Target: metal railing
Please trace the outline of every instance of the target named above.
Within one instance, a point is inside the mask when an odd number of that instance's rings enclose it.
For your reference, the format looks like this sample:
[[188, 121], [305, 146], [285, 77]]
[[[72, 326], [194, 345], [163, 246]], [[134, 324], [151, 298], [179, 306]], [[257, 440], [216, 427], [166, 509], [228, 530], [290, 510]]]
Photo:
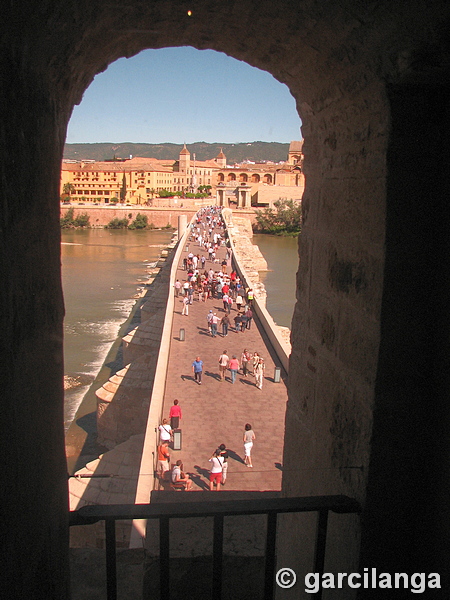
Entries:
[[[277, 514], [311, 512], [318, 513], [315, 543], [313, 571], [322, 575], [324, 570], [328, 517], [330, 511], [341, 514], [358, 513], [362, 510], [357, 500], [341, 495], [329, 496], [260, 499], [190, 502], [175, 502], [156, 504], [85, 506], [78, 510], [70, 513], [69, 525], [88, 525], [103, 520], [105, 524], [106, 548], [106, 583], [108, 600], [117, 600], [116, 544], [115, 520], [159, 519], [160, 567], [160, 600], [170, 600], [170, 579], [169, 575], [170, 555], [169, 522], [173, 518], [214, 517], [213, 539], [213, 552], [212, 599], [220, 600], [222, 595], [223, 529], [225, 516], [267, 514], [264, 580], [264, 600], [273, 600], [275, 583]], [[321, 599], [321, 590], [314, 596]]]

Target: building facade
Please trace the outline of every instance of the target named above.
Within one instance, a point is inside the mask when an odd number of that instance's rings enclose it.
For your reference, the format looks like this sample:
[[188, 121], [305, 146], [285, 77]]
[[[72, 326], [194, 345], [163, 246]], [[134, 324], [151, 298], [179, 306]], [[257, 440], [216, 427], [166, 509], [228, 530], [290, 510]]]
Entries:
[[[291, 187], [296, 189], [289, 191], [292, 199], [301, 199], [304, 187], [301, 152], [291, 156], [291, 148], [301, 146], [303, 142], [291, 142], [288, 160], [283, 163], [253, 163], [247, 162], [231, 166], [226, 164], [226, 158], [222, 150], [215, 159], [204, 161], [197, 161], [184, 144], [177, 160], [164, 160], [149, 158], [133, 157], [108, 161], [98, 161], [88, 160], [82, 161], [62, 160], [60, 195], [62, 200], [88, 204], [107, 204], [117, 202], [123, 202], [135, 205], [151, 205], [153, 198], [163, 191], [175, 194], [193, 193], [205, 189], [218, 199], [220, 205], [250, 206], [258, 204], [260, 191], [264, 192], [264, 203], [270, 203], [281, 197], [285, 197], [287, 192], [283, 187]], [[272, 188], [269, 194], [267, 187]], [[245, 200], [241, 198], [245, 192]]]

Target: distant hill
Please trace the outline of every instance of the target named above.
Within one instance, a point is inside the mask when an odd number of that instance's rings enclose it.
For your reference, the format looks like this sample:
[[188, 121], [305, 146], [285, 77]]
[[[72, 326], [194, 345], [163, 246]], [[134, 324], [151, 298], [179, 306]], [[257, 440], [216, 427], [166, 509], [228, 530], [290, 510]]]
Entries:
[[[64, 150], [64, 158], [77, 160], [88, 159], [100, 161], [116, 158], [129, 158], [130, 155], [142, 157], [162, 159], [177, 159], [183, 145], [170, 143], [153, 144], [137, 143], [92, 143], [90, 144], [66, 144]], [[226, 144], [198, 142], [186, 145], [192, 156], [195, 152], [197, 160], [210, 160], [215, 158], [222, 149], [226, 156], [228, 164], [239, 163], [245, 160], [256, 162], [269, 161], [278, 162], [287, 160], [289, 147], [289, 143], [267, 142], [256, 141], [251, 143]]]

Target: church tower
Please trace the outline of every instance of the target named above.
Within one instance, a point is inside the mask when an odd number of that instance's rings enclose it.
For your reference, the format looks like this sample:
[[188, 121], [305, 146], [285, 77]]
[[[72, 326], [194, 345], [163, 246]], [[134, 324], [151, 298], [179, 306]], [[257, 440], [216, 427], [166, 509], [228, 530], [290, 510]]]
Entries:
[[216, 158], [215, 157], [215, 162], [217, 163], [219, 167], [224, 168], [226, 168], [226, 157], [221, 148], [220, 152]]
[[190, 166], [190, 153], [187, 149], [185, 143], [184, 146], [179, 155], [179, 171], [182, 173], [188, 174]]

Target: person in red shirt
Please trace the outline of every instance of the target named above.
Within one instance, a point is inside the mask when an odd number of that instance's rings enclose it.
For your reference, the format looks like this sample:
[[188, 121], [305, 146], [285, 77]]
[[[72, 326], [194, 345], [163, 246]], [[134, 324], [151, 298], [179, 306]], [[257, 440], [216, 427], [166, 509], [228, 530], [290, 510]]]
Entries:
[[175, 399], [173, 404], [170, 409], [169, 416], [171, 424], [171, 428], [174, 429], [178, 429], [179, 427], [179, 423], [182, 417], [182, 413], [181, 408], [179, 405], [179, 400]]
[[230, 370], [231, 376], [231, 383], [235, 384], [235, 382], [239, 367], [239, 362], [236, 357], [237, 356], [233, 355], [231, 360], [229, 361], [228, 366]]

